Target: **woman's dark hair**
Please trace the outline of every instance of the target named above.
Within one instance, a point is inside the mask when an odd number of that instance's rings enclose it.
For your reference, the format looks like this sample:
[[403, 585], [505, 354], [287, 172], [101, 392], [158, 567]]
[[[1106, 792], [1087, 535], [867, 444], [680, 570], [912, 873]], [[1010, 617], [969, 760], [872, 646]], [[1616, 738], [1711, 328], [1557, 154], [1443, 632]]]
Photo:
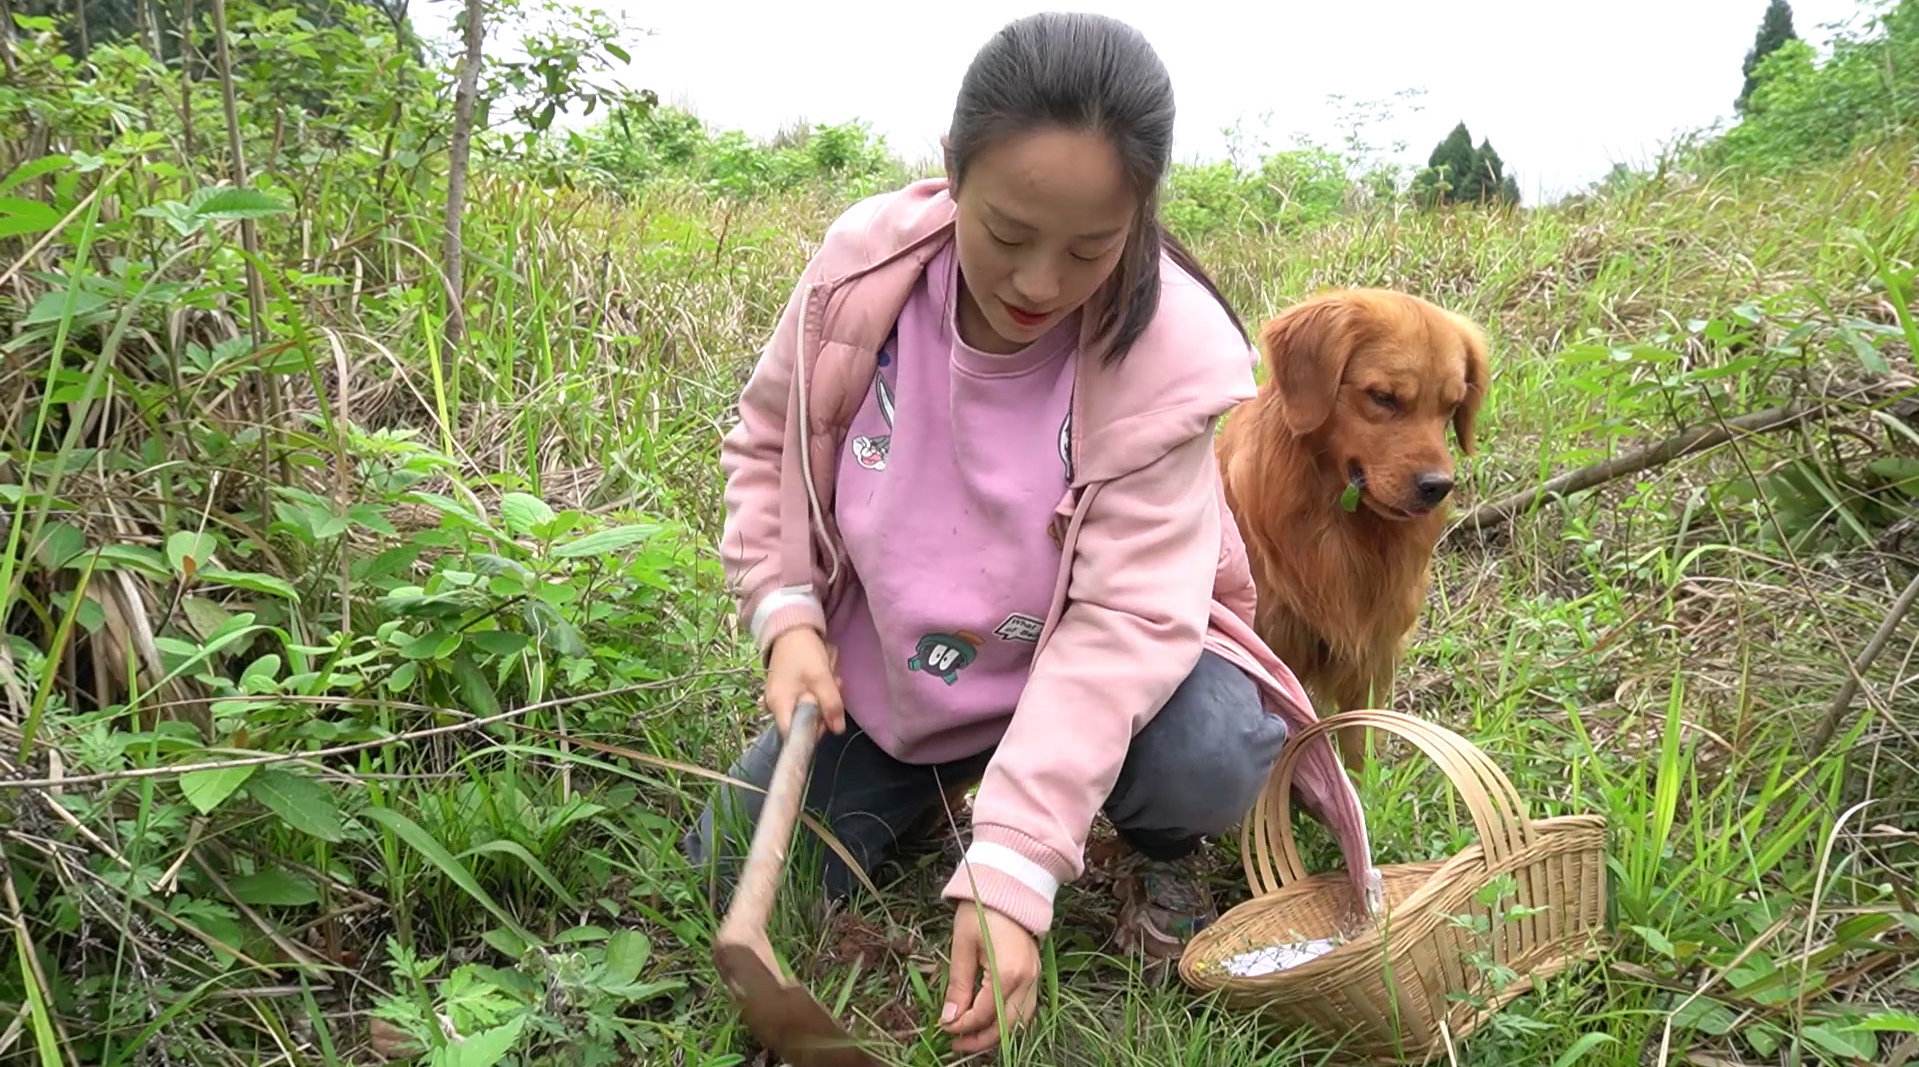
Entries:
[[1041, 13], [1007, 24], [977, 53], [962, 81], [945, 145], [947, 173], [956, 187], [981, 152], [1006, 137], [1046, 127], [1095, 132], [1111, 140], [1139, 197], [1140, 208], [1111, 281], [1115, 295], [1096, 334], [1108, 340], [1107, 361], [1121, 360], [1150, 322], [1159, 304], [1161, 249], [1212, 293], [1243, 338], [1246, 330], [1226, 298], [1189, 252], [1161, 225], [1158, 215], [1160, 185], [1170, 163], [1175, 109], [1170, 77], [1144, 36], [1129, 25], [1109, 17], [1080, 13]]

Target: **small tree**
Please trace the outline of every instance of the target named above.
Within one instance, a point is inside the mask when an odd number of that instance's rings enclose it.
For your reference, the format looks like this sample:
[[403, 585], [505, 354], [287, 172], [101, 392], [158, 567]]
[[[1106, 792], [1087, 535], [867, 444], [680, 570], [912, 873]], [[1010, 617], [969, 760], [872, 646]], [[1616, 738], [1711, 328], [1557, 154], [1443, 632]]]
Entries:
[[1489, 203], [1500, 200], [1515, 204], [1518, 199], [1517, 182], [1505, 173], [1503, 161], [1488, 139], [1482, 139], [1478, 147], [1474, 148], [1467, 126], [1462, 122], [1432, 151], [1426, 168], [1415, 177], [1414, 194], [1419, 202], [1428, 206], [1463, 203]]
[[1435, 205], [1454, 202], [1457, 198], [1462, 183], [1469, 181], [1474, 162], [1474, 152], [1470, 135], [1465, 123], [1461, 122], [1437, 145], [1429, 156], [1426, 169], [1415, 177], [1415, 193], [1424, 204]]
[[1458, 199], [1476, 203], [1488, 202], [1498, 197], [1504, 176], [1503, 161], [1489, 141], [1483, 139], [1475, 152], [1470, 179], [1461, 191]]
[[1461, 122], [1451, 132], [1435, 149], [1428, 161], [1428, 166], [1437, 169], [1443, 168], [1442, 175], [1452, 190], [1449, 199], [1457, 199], [1459, 189], [1469, 180], [1475, 164], [1475, 154], [1469, 132], [1465, 123]]
[[1752, 46], [1746, 55], [1742, 67], [1744, 79], [1741, 91], [1735, 102], [1736, 111], [1743, 114], [1757, 85], [1758, 66], [1766, 57], [1790, 40], [1798, 39], [1793, 27], [1791, 10], [1787, 0], [1770, 0]]

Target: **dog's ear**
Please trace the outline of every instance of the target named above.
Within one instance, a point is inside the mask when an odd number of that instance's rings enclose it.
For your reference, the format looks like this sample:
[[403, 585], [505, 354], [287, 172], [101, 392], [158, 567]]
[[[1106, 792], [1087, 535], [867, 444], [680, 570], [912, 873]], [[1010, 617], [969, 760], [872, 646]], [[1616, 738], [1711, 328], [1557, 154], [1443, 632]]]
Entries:
[[1293, 433], [1303, 435], [1318, 429], [1330, 417], [1352, 347], [1346, 305], [1337, 297], [1322, 297], [1287, 310], [1265, 324], [1259, 340], [1279, 396], [1286, 425]]
[[1453, 317], [1465, 345], [1467, 390], [1455, 412], [1453, 420], [1455, 433], [1461, 449], [1466, 455], [1473, 455], [1476, 446], [1475, 429], [1476, 417], [1487, 393], [1490, 378], [1489, 369], [1488, 344], [1483, 332], [1474, 322], [1454, 313]]

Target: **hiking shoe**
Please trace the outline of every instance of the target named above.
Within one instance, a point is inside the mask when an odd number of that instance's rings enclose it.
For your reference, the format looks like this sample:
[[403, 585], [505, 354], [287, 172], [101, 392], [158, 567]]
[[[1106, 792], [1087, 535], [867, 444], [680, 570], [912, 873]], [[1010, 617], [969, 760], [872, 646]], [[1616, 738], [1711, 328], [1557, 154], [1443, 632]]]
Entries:
[[1140, 950], [1152, 964], [1176, 960], [1189, 939], [1219, 917], [1201, 870], [1199, 850], [1171, 861], [1152, 860], [1138, 853], [1128, 858], [1126, 869], [1115, 882], [1120, 906], [1115, 940], [1124, 951]]

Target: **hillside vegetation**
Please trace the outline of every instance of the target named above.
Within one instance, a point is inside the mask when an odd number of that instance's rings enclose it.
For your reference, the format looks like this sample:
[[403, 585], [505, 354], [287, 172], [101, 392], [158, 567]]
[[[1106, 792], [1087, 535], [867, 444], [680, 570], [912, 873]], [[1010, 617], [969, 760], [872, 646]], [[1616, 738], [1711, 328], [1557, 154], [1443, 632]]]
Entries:
[[[85, 47], [68, 5], [14, 3], [0, 90], [0, 780], [0, 1063], [45, 1064], [740, 1064], [761, 1062], [707, 962], [714, 909], [676, 844], [721, 770], [756, 729], [756, 671], [718, 574], [719, 439], [752, 361], [824, 226], [845, 204], [915, 173], [857, 125], [800, 129], [762, 145], [616, 86], [620, 36], [604, 18], [578, 15], [478, 70], [472, 163], [458, 167], [457, 66], [385, 9], [331, 0], [90, 3]], [[1919, 1050], [1916, 615], [1900, 617], [1919, 573], [1919, 308], [1919, 0], [1903, 0], [1824, 61], [1795, 41], [1767, 56], [1740, 124], [1559, 204], [1426, 207], [1409, 179], [1332, 148], [1297, 145], [1248, 166], [1186, 166], [1171, 178], [1167, 215], [1252, 322], [1331, 285], [1400, 287], [1475, 317], [1492, 336], [1494, 379], [1460, 508], [1522, 496], [1498, 521], [1451, 531], [1392, 706], [1453, 726], [1505, 767], [1536, 816], [1595, 810], [1608, 818], [1616, 941], [1602, 961], [1541, 983], [1457, 1052], [1471, 1064], [1900, 1063]], [[1062, 896], [1036, 1024], [1001, 1055], [1007, 1064], [1317, 1064], [1326, 1045], [1227, 1010], [1115, 951], [1098, 866]], [[775, 942], [829, 1008], [895, 1034], [905, 1063], [951, 1061], [936, 1027], [949, 914], [935, 890], [957, 846], [946, 840], [890, 870], [881, 897], [828, 916], [789, 893]], [[1442, 857], [1471, 840], [1442, 779], [1410, 751], [1391, 750], [1360, 779], [1382, 862]], [[1759, 414], [1759, 428], [1563, 497], [1525, 497], [1552, 477]], [[1245, 898], [1234, 840], [1213, 846], [1220, 899]], [[566, 133], [547, 122], [590, 98], [602, 122]]]

